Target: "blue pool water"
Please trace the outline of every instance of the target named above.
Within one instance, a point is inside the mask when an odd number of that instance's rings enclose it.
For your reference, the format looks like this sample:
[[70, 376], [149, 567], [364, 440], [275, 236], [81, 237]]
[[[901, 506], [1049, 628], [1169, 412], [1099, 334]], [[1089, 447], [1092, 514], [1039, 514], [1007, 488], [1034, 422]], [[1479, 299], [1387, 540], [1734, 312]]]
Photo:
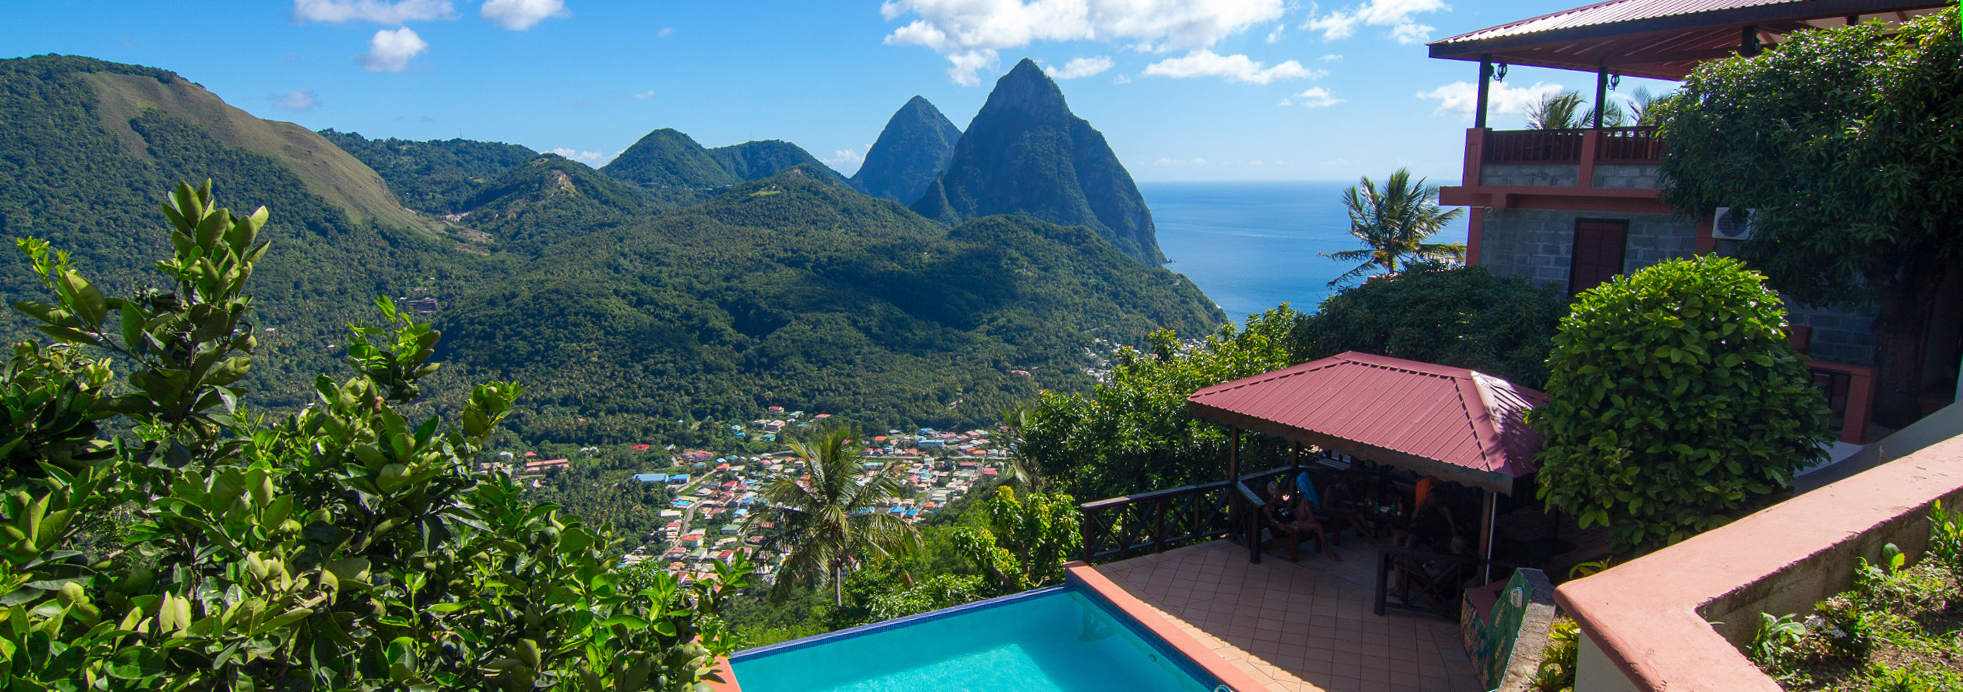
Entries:
[[1003, 598], [921, 616], [739, 653], [731, 658], [736, 680], [744, 692], [893, 692], [925, 690], [952, 692], [1080, 692], [1122, 690], [1129, 692], [1207, 692], [1212, 686], [1201, 682], [1183, 658], [1147, 641], [1093, 598], [1073, 588], [1057, 588]]

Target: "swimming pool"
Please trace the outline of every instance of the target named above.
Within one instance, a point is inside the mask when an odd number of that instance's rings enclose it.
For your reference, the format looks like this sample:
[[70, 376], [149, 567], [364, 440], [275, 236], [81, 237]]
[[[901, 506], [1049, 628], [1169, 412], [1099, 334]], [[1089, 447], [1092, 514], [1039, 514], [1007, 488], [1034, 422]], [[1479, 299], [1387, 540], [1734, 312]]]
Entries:
[[1211, 675], [1103, 603], [1098, 595], [1073, 587], [1053, 587], [738, 653], [731, 657], [732, 670], [742, 692], [893, 692], [929, 689], [956, 692], [1083, 692], [1110, 690], [1145, 692], [1207, 692], [1219, 684]]

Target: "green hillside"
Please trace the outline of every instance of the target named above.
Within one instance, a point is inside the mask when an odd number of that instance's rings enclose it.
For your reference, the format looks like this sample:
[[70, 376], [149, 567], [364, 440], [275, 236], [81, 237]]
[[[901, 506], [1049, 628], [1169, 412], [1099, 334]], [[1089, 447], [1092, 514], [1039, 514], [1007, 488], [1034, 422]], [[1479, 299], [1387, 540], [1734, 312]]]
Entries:
[[[474, 288], [503, 261], [463, 252], [453, 238], [386, 222], [409, 213], [401, 210], [360, 218], [309, 183], [308, 170], [316, 180], [369, 181], [373, 186], [341, 188], [343, 202], [377, 209], [394, 205], [375, 173], [313, 133], [279, 124], [253, 125], [213, 96], [167, 71], [64, 56], [0, 60], [0, 236], [42, 238], [73, 254], [77, 265], [112, 286], [161, 282], [149, 265], [168, 248], [167, 223], [158, 207], [164, 193], [178, 181], [213, 180], [223, 204], [244, 212], [263, 204], [277, 212], [262, 234], [274, 246], [255, 278], [256, 323], [268, 367], [252, 371], [247, 384], [261, 406], [292, 407], [304, 404], [313, 374], [337, 369], [346, 323], [367, 317], [373, 296], [425, 295], [445, 300]], [[0, 289], [10, 296], [37, 295], [41, 290], [23, 260], [0, 261]], [[229, 143], [276, 135], [297, 144], [275, 156]], [[8, 309], [0, 319], [0, 332], [24, 336], [25, 320]], [[288, 164], [295, 159], [329, 162], [312, 168]], [[156, 103], [116, 121], [136, 103]]]
[[381, 176], [390, 192], [408, 208], [425, 212], [447, 214], [468, 211], [460, 206], [510, 168], [531, 161], [538, 154], [524, 146], [458, 139], [435, 141], [418, 141], [389, 138], [370, 140], [357, 133], [341, 133], [330, 128], [319, 132], [324, 139], [359, 160]]
[[999, 408], [1034, 397], [1038, 390], [1087, 388], [1082, 351], [1097, 337], [1132, 343], [1159, 326], [1205, 331], [1223, 316], [1190, 282], [1165, 270], [1139, 266], [1086, 229], [1060, 227], [1020, 217], [985, 217], [949, 231], [908, 212], [896, 203], [864, 196], [844, 186], [790, 172], [733, 187], [707, 203], [646, 222], [610, 227], [552, 247], [497, 288], [472, 296], [443, 315], [444, 357], [531, 385], [535, 411], [517, 424], [546, 439], [623, 439], [661, 429], [660, 421], [701, 415], [743, 415], [770, 404], [847, 414], [862, 420], [938, 425], [992, 422]]
[[650, 132], [599, 170], [605, 174], [618, 180], [652, 189], [708, 190], [738, 183], [742, 180], [727, 169], [689, 136], [676, 130], [664, 128]]
[[779, 140], [757, 140], [734, 145], [708, 149], [707, 153], [728, 171], [744, 181], [756, 180], [773, 176], [795, 166], [806, 166], [824, 176], [842, 182], [846, 179], [797, 145]]

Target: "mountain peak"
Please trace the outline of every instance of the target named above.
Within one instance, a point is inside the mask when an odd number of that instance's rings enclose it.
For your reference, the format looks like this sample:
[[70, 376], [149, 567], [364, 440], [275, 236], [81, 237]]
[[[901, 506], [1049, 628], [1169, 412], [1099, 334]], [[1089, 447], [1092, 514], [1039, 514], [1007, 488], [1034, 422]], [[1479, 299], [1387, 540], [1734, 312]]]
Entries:
[[1021, 112], [1037, 118], [1051, 118], [1070, 114], [1062, 92], [1056, 83], [1031, 59], [1024, 58], [997, 82], [981, 112]]
[[851, 184], [866, 194], [909, 204], [919, 199], [928, 186], [945, 168], [962, 133], [933, 104], [917, 94], [895, 112], [867, 153], [862, 165], [850, 180]]

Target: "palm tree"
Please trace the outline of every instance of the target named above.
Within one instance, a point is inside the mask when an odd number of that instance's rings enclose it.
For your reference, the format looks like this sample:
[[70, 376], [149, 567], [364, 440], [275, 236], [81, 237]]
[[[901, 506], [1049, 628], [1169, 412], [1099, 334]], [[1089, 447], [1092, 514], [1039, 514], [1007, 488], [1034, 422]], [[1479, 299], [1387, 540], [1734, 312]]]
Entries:
[[788, 551], [773, 591], [777, 596], [787, 592], [793, 580], [810, 580], [834, 585], [836, 605], [843, 605], [842, 587], [845, 571], [859, 555], [882, 556], [909, 553], [920, 544], [918, 532], [902, 518], [884, 512], [881, 503], [900, 495], [902, 464], [893, 461], [869, 473], [861, 465], [864, 458], [854, 440], [858, 434], [847, 428], [839, 428], [790, 445], [795, 465], [790, 473], [774, 473], [767, 479], [761, 497], [765, 505], [748, 520], [746, 535], [763, 521], [775, 524], [763, 537], [763, 547]]
[[1350, 233], [1365, 244], [1366, 248], [1323, 255], [1339, 261], [1364, 261], [1359, 265], [1328, 284], [1334, 286], [1367, 273], [1373, 268], [1395, 273], [1419, 261], [1463, 261], [1467, 246], [1457, 243], [1429, 243], [1425, 241], [1463, 214], [1462, 209], [1445, 209], [1432, 201], [1438, 194], [1437, 186], [1427, 186], [1423, 178], [1412, 184], [1408, 169], [1399, 169], [1391, 175], [1381, 192], [1368, 177], [1361, 178], [1360, 184], [1345, 191], [1343, 197], [1350, 219]]
[[1023, 433], [1035, 422], [1036, 408], [1026, 403], [999, 410], [999, 416], [1006, 431], [1000, 437], [1001, 447], [1009, 450], [1008, 466], [1010, 482], [1028, 494], [1042, 493], [1049, 482], [1037, 461], [1026, 456], [1023, 449]]
[[1592, 109], [1585, 113], [1581, 95], [1574, 92], [1550, 92], [1543, 94], [1540, 102], [1530, 107], [1528, 113], [1528, 125], [1530, 129], [1542, 130], [1559, 129], [1579, 129], [1592, 120]]

